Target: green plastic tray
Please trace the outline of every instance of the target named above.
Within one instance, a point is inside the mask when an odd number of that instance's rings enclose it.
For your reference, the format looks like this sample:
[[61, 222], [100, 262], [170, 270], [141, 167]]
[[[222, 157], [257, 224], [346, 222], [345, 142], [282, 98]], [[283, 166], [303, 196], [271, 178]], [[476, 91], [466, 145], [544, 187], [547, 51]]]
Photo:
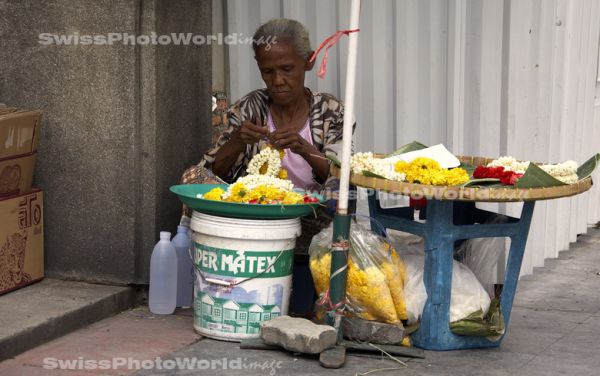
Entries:
[[313, 194], [313, 196], [319, 199], [319, 203], [287, 205], [277, 204], [246, 204], [242, 203], [226, 202], [197, 198], [197, 194], [203, 194], [216, 187], [220, 187], [226, 191], [228, 185], [208, 184], [189, 184], [185, 185], [177, 185], [170, 187], [171, 192], [175, 193], [183, 203], [190, 208], [199, 212], [225, 217], [252, 219], [281, 219], [301, 217], [307, 215], [313, 214], [319, 205], [326, 201], [321, 195]]

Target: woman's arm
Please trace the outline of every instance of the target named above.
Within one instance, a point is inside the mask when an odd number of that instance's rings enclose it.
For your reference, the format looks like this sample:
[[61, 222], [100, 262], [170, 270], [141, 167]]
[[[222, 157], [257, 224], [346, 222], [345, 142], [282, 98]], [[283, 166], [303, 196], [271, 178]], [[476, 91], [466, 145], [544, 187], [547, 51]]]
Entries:
[[256, 125], [249, 121], [243, 121], [241, 127], [234, 130], [229, 134], [229, 139], [216, 153], [212, 168], [213, 173], [220, 177], [224, 178], [228, 176], [234, 164], [241, 153], [245, 152], [246, 148], [246, 145], [252, 145], [258, 142], [267, 135], [268, 131], [266, 127], [265, 128], [259, 120]]
[[246, 145], [243, 141], [238, 130], [236, 130], [231, 133], [229, 141], [222, 145], [220, 149], [216, 152], [212, 166], [213, 173], [222, 178], [227, 178], [233, 166], [240, 154], [245, 151]]
[[300, 154], [310, 165], [312, 167], [315, 174], [321, 181], [325, 181], [329, 175], [330, 165], [329, 167], [329, 162], [324, 154], [317, 149], [312, 145], [308, 144], [306, 151], [302, 154]]

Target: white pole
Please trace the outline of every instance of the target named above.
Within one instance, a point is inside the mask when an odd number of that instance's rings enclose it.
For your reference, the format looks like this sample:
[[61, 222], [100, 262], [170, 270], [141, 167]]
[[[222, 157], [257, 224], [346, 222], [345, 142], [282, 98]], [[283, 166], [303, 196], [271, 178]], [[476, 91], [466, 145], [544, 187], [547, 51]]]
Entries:
[[[354, 104], [357, 60], [358, 32], [354, 32], [349, 34], [348, 60], [346, 78], [346, 84], [344, 100], [345, 106], [344, 113], [343, 136], [341, 163], [340, 187], [337, 213], [344, 215], [348, 214], [349, 181], [352, 138], [352, 130], [354, 114]], [[349, 30], [359, 29], [360, 0], [352, 0], [351, 7], [350, 25]]]

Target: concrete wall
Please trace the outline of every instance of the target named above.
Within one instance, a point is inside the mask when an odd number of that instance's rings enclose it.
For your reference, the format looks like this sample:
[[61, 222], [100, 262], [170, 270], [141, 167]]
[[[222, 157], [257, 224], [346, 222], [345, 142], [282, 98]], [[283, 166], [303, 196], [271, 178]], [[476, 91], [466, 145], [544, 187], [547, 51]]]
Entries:
[[[227, 74], [228, 70], [228, 63], [227, 50], [223, 44], [213, 44], [211, 48], [212, 52], [212, 64], [213, 68], [212, 75], [212, 86], [213, 92], [227, 92], [228, 80]], [[227, 35], [226, 28], [226, 1], [220, 0], [212, 0], [212, 33], [216, 35], [220, 34]]]
[[170, 185], [177, 184], [181, 173], [186, 167], [198, 161], [210, 141], [211, 58], [209, 46], [98, 45], [44, 46], [38, 43], [38, 33], [69, 34], [105, 34], [114, 32], [138, 35], [155, 33], [188, 32], [206, 35], [211, 31], [211, 2], [187, 0], [163, 1], [159, 0], [129, 1], [102, 0], [93, 2], [81, 0], [24, 1], [0, 0], [0, 101], [9, 105], [44, 110], [44, 118], [34, 184], [45, 190], [46, 255], [45, 263], [48, 276], [123, 284], [147, 282], [150, 255], [160, 229], [174, 231], [178, 222], [180, 203], [168, 190]]

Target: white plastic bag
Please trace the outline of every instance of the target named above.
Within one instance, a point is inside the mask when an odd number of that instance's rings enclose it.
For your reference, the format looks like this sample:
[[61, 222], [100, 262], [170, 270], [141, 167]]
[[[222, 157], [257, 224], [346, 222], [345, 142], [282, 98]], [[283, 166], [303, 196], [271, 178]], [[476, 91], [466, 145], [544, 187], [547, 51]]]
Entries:
[[450, 307], [450, 322], [454, 322], [463, 319], [480, 309], [483, 311], [483, 315], [487, 314], [491, 301], [490, 297], [472, 271], [465, 265], [457, 261], [453, 261], [451, 302]]
[[[470, 269], [491, 297], [494, 297], [494, 284], [499, 283], [503, 283], [503, 281], [498, 281], [497, 268], [499, 261], [505, 250], [505, 238], [501, 237], [495, 237], [491, 238], [474, 238], [466, 240], [456, 251], [457, 258]], [[507, 222], [503, 217], [493, 217], [484, 223], [488, 224], [497, 224]]]
[[[465, 318], [480, 309], [486, 314], [489, 308], [491, 299], [470, 269], [457, 261], [453, 261], [452, 280], [450, 311], [450, 322], [458, 321]], [[403, 256], [406, 265], [407, 275], [405, 286], [405, 295], [408, 314], [408, 325], [418, 322], [421, 316], [427, 299], [427, 294], [423, 280], [424, 256], [412, 254]]]
[[407, 312], [408, 318], [407, 323], [410, 325], [418, 322], [421, 316], [427, 299], [427, 295], [423, 279], [423, 256], [421, 255], [410, 254], [402, 256], [406, 266], [406, 278], [404, 290], [405, 295]]

